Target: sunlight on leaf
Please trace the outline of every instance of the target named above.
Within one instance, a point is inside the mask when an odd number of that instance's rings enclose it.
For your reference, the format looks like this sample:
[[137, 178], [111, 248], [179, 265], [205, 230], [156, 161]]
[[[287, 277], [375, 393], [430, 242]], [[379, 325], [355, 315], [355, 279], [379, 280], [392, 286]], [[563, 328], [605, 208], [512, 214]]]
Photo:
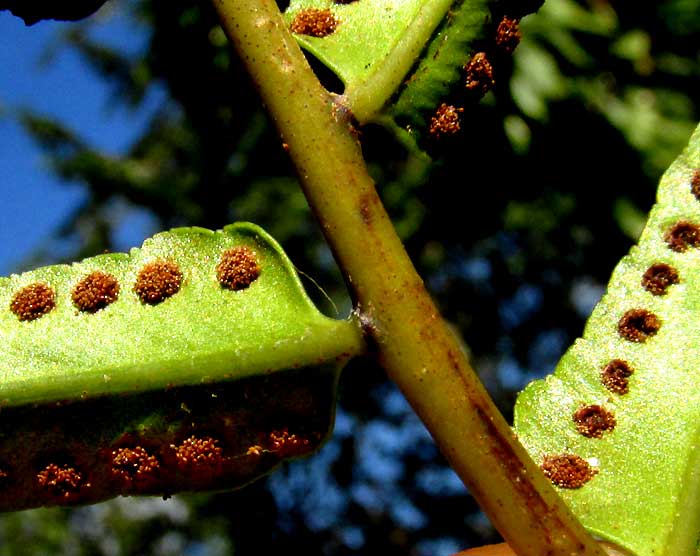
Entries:
[[592, 532], [627, 549], [639, 556], [682, 556], [695, 554], [700, 526], [700, 478], [697, 446], [700, 417], [700, 392], [697, 375], [700, 347], [696, 339], [700, 276], [700, 127], [684, 152], [662, 177], [658, 198], [639, 242], [614, 270], [607, 293], [594, 310], [582, 336], [563, 357], [553, 375], [530, 384], [517, 399], [514, 428], [522, 441], [585, 526]]
[[239, 486], [266, 471], [282, 459], [311, 452], [327, 434], [332, 420], [337, 372], [343, 362], [363, 349], [359, 329], [352, 320], [333, 320], [319, 313], [304, 291], [291, 264], [277, 243], [257, 226], [243, 222], [215, 232], [200, 228], [181, 228], [158, 234], [130, 253], [103, 254], [72, 265], [51, 266], [0, 279], [0, 329], [2, 357], [0, 395], [4, 416], [0, 430], [0, 510], [48, 504], [94, 501], [121, 493], [158, 493]]
[[[360, 123], [379, 122], [396, 131], [407, 144], [423, 139], [429, 132], [437, 110], [444, 102], [459, 114], [462, 110], [461, 105], [470, 98], [479, 98], [493, 86], [494, 66], [498, 67], [503, 56], [510, 56], [518, 41], [517, 22], [521, 16], [536, 9], [541, 2], [536, 1], [518, 5], [508, 5], [487, 0], [430, 0], [426, 2], [395, 0], [369, 1], [293, 0], [284, 14], [288, 24], [302, 46], [336, 74], [345, 86], [342, 99]], [[460, 130], [459, 121], [450, 126], [450, 133]], [[508, 31], [504, 31], [503, 21], [508, 22]]]

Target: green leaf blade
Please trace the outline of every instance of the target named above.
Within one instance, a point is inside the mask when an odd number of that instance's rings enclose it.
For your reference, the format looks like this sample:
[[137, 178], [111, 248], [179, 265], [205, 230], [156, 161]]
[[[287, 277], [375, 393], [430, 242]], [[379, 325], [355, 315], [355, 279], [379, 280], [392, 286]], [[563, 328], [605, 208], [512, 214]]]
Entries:
[[441, 26], [409, 79], [401, 89], [390, 109], [391, 116], [403, 127], [410, 129], [427, 129], [429, 117], [440, 103], [448, 98], [450, 91], [463, 75], [463, 67], [473, 52], [473, 47], [476, 42], [483, 39], [489, 27], [490, 19], [489, 2], [485, 0], [463, 0], [455, 8]]
[[[337, 5], [328, 0], [293, 0], [285, 13], [286, 20], [291, 23], [300, 11], [311, 8], [329, 8], [339, 21], [336, 32], [324, 37], [296, 36], [299, 43], [332, 70], [346, 85], [344, 98], [359, 123], [386, 120], [386, 115], [391, 115], [390, 99], [405, 87], [408, 91], [403, 97], [398, 110], [399, 115], [427, 109], [434, 111], [440, 99], [459, 78], [461, 67], [469, 60], [471, 42], [483, 36], [490, 22], [489, 0], [430, 0], [423, 2], [416, 0], [383, 0], [379, 2], [360, 0], [344, 5]], [[441, 33], [435, 32], [442, 24]], [[409, 107], [417, 99], [417, 105]]]
[[[0, 400], [6, 405], [73, 398], [80, 391], [90, 396], [120, 392], [133, 392], [237, 377], [341, 358], [345, 352], [356, 352], [360, 345], [351, 325], [321, 316], [307, 297], [288, 260], [270, 237], [251, 225], [237, 225], [218, 232], [194, 228], [175, 230], [155, 236], [129, 255], [119, 254], [102, 255], [70, 266], [47, 267], [5, 279], [0, 284], [0, 307], [9, 307], [13, 294], [21, 287], [36, 282], [45, 282], [57, 291], [57, 308], [33, 321], [21, 322], [9, 311], [0, 312], [0, 334], [4, 348]], [[143, 304], [131, 288], [139, 269], [147, 262], [160, 259], [177, 262], [183, 271], [183, 283], [179, 293], [157, 305]], [[79, 312], [69, 299], [72, 286], [83, 276], [100, 269], [116, 277], [122, 287], [117, 301], [94, 313]], [[246, 246], [259, 257], [261, 276], [247, 288], [236, 292], [218, 285], [215, 268], [223, 250], [236, 246]]]
[[[406, 1], [396, 0], [383, 0], [368, 2], [358, 0], [344, 5], [322, 0], [293, 0], [285, 13], [285, 18], [290, 22], [301, 9], [316, 8], [330, 8], [339, 21], [338, 30], [326, 37], [315, 37], [304, 35], [295, 35], [302, 46], [328, 65], [350, 89], [356, 89], [367, 83], [380, 69], [409, 30], [421, 11], [427, 9], [438, 14], [436, 25], [449, 8], [452, 0], [432, 0], [426, 3], [415, 0]], [[423, 39], [422, 48], [432, 32], [432, 28]], [[399, 80], [404, 76], [400, 75], [395, 78]]]
[[[667, 234], [682, 222], [700, 225], [700, 202], [692, 192], [692, 184], [700, 179], [700, 131], [696, 131], [687, 149], [662, 178], [656, 203], [640, 241], [614, 270], [606, 295], [595, 308], [582, 337], [566, 353], [552, 376], [529, 385], [517, 400], [514, 429], [537, 462], [546, 455], [575, 454], [587, 461], [598, 472], [580, 488], [561, 488], [561, 493], [587, 529], [639, 556], [679, 556], [695, 554], [700, 526], [700, 496], [698, 442], [700, 415], [700, 388], [698, 380], [700, 349], [696, 331], [697, 316], [700, 312], [700, 249], [691, 246], [681, 252], [670, 248]], [[583, 406], [601, 406], [614, 415], [615, 429], [602, 431], [599, 438], [585, 436], [578, 431], [573, 415]], [[629, 310], [643, 310], [656, 315], [660, 323], [659, 330], [644, 341], [632, 341], [620, 332], [620, 321]], [[651, 266], [667, 264], [678, 272], [679, 283], [670, 285], [662, 296], [642, 287], [642, 278]], [[601, 380], [601, 371], [613, 360], [624, 360], [631, 370], [628, 393], [612, 392]]]
[[[158, 234], [130, 253], [101, 255], [70, 265], [58, 265], [0, 279], [0, 417], [0, 512], [46, 505], [91, 503], [122, 494], [159, 494], [240, 487], [266, 473], [286, 459], [309, 454], [320, 446], [332, 429], [337, 381], [342, 364], [363, 350], [362, 330], [354, 320], [333, 320], [320, 313], [307, 296], [292, 265], [280, 246], [259, 227], [243, 222], [215, 232], [199, 228], [181, 228]], [[74, 296], [86, 277], [98, 272], [103, 284], [119, 284], [119, 292], [96, 310], [94, 289], [87, 298]], [[155, 268], [161, 273], [144, 281], [144, 270]], [[159, 297], [149, 295], [158, 289], [167, 292]]]

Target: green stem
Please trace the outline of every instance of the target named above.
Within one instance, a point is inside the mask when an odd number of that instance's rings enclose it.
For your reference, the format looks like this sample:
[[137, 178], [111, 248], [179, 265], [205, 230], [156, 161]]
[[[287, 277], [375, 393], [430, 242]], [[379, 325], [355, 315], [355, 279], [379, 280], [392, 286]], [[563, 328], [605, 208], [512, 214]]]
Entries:
[[[497, 545], [489, 545], [471, 549], [458, 553], [452, 556], [515, 556], [515, 554], [511, 548], [506, 544], [499, 544]], [[600, 540], [599, 545], [607, 556], [633, 556], [628, 552], [621, 549], [614, 545]]]
[[471, 368], [457, 340], [439, 314], [406, 253], [376, 193], [346, 111], [320, 86], [294, 39], [287, 30], [274, 0], [213, 0], [225, 30], [244, 61], [295, 163], [305, 194], [342, 269], [367, 329], [376, 341], [380, 361], [428, 428], [446, 458], [503, 536], [520, 556], [600, 556], [604, 554], [579, 524], [517, 440]]

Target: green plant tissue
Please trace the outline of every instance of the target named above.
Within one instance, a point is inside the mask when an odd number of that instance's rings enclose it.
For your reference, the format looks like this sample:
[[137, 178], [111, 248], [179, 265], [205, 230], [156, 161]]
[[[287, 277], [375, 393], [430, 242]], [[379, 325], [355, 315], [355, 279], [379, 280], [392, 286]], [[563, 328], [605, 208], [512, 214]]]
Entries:
[[694, 556], [700, 530], [698, 436], [700, 421], [700, 345], [696, 328], [700, 315], [700, 131], [696, 130], [687, 148], [662, 177], [658, 195], [638, 244], [623, 258], [614, 271], [605, 295], [595, 308], [580, 339], [566, 352], [553, 374], [526, 387], [516, 402], [514, 425], [517, 435], [585, 526], [596, 535], [611, 541], [638, 556]]

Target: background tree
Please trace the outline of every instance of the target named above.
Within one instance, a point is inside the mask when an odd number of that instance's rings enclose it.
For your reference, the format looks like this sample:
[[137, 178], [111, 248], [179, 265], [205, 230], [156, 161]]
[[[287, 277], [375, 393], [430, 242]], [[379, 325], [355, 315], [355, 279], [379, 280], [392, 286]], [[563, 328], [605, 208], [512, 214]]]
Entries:
[[[550, 371], [566, 346], [576, 337], [618, 258], [629, 249], [653, 200], [656, 180], [686, 141], [699, 116], [695, 99], [700, 69], [694, 46], [700, 34], [700, 1], [680, 0], [630, 6], [626, 2], [549, 0], [538, 14], [522, 21], [523, 40], [510, 67], [501, 68], [495, 88], [470, 112], [463, 134], [434, 148], [435, 165], [406, 150], [381, 128], [362, 128], [363, 146], [383, 198], [414, 261], [444, 313], [464, 337], [481, 376], [504, 413], [510, 415], [514, 394], [530, 379]], [[63, 225], [60, 234], [81, 239], [70, 260], [113, 248], [115, 206], [145, 207], [155, 216], [159, 230], [183, 224], [218, 228], [233, 220], [252, 220], [265, 228], [282, 243], [295, 264], [321, 287], [307, 281], [310, 292], [329, 314], [345, 314], [350, 307], [338, 272], [300, 192], [282, 146], [208, 5], [190, 0], [121, 1], [108, 3], [97, 15], [109, 18], [109, 10], [122, 10], [149, 34], [148, 48], [134, 54], [123, 53], [93, 39], [94, 18], [66, 26], [61, 48], [75, 49], [114, 90], [114, 99], [135, 110], [143, 103], [150, 87], [163, 87], [168, 97], [131, 149], [122, 156], [104, 153], [49, 116], [26, 112], [17, 115], [44, 149], [57, 176], [85, 184], [87, 199]], [[29, 542], [35, 554], [254, 554], [301, 550], [313, 554], [378, 553], [391, 554], [440, 554], [496, 540], [494, 533], [400, 395], [370, 361], [356, 361], [343, 375], [335, 435], [316, 457], [294, 463], [240, 492], [177, 497], [165, 504], [153, 499], [122, 499], [86, 508], [40, 510], [3, 516], [0, 525], [4, 552], [25, 553]], [[30, 264], [55, 262], [38, 253]], [[338, 92], [340, 85], [326, 75], [326, 86]], [[456, 200], [465, 195], [472, 200], [467, 206]]]

